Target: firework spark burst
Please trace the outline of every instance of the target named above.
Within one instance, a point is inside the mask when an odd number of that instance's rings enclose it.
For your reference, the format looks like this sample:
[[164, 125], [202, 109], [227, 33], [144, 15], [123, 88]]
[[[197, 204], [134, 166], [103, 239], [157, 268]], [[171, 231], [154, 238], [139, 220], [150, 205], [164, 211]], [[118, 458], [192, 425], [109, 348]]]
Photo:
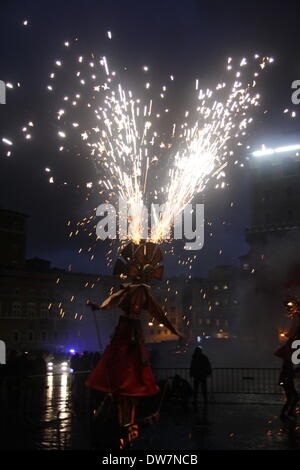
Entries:
[[[96, 58], [93, 53], [88, 57], [82, 55], [74, 56], [72, 41], [65, 41], [64, 46], [69, 56], [55, 59], [45, 87], [51, 98], [61, 102], [55, 114], [58, 122], [56, 133], [59, 140], [59, 153], [79, 146], [74, 142], [74, 133], [86, 144], [96, 169], [96, 178], [85, 183], [87, 190], [95, 190], [106, 197], [106, 202], [115, 202], [121, 196], [129, 206], [130, 220], [128, 238], [138, 243], [144, 237], [143, 226], [143, 206], [159, 201], [162, 206], [158, 212], [152, 211], [154, 218], [149, 236], [150, 241], [159, 243], [169, 239], [172, 226], [176, 217], [192, 201], [196, 194], [202, 192], [211, 180], [217, 179], [216, 188], [226, 188], [224, 168], [232, 162], [239, 163], [234, 153], [241, 147], [249, 125], [253, 120], [254, 110], [260, 103], [260, 96], [256, 91], [259, 75], [273, 59], [256, 54], [250, 60], [245, 58], [236, 62], [231, 58], [227, 59], [225, 66], [226, 79], [211, 89], [203, 90], [199, 88], [201, 81], [197, 78], [194, 94], [193, 107], [184, 113], [184, 119], [169, 123], [169, 133], [161, 134], [161, 118], [172, 114], [172, 104], [168, 103], [168, 87], [164, 85], [158, 88], [149, 81], [149, 65], [141, 66], [141, 73], [148, 76], [142, 87], [141, 96], [122, 85], [121, 73], [112, 70], [106, 57]], [[33, 122], [29, 121], [21, 128], [25, 140], [31, 141]], [[54, 184], [56, 180], [49, 165], [45, 169], [49, 183]], [[13, 145], [12, 139], [3, 136], [2, 141], [8, 147]], [[173, 74], [167, 80], [172, 87], [176, 86]], [[111, 32], [107, 32], [110, 40]]]
[[[157, 219], [152, 238], [153, 242], [163, 240], [169, 232], [175, 218], [192, 200], [195, 195], [204, 190], [208, 182], [212, 177], [221, 178], [225, 176], [224, 170], [234, 155], [234, 147], [242, 147], [242, 140], [246, 134], [247, 127], [253, 120], [251, 113], [254, 107], [259, 106], [260, 95], [255, 91], [256, 81], [246, 72], [244, 82], [241, 78], [242, 73], [240, 69], [249, 63], [244, 57], [236, 71], [231, 64], [226, 69], [231, 71], [231, 79], [226, 83], [219, 83], [214, 90], [198, 91], [199, 80], [196, 80], [197, 99], [198, 103], [193, 124], [186, 122], [180, 126], [182, 130], [180, 138], [183, 143], [180, 150], [175, 153], [172, 166], [169, 171], [168, 182], [165, 191], [165, 200], [164, 209]], [[256, 63], [256, 68], [265, 68], [266, 64], [273, 62], [273, 58], [264, 57]], [[258, 73], [251, 70], [252, 77], [258, 77]], [[229, 58], [227, 63], [232, 64], [233, 59]], [[222, 182], [220, 188], [224, 187], [226, 183]]]
[[[70, 127], [79, 131], [82, 139], [88, 146], [93, 160], [102, 174], [104, 168], [107, 175], [96, 182], [109, 192], [127, 201], [131, 217], [129, 238], [138, 243], [143, 237], [142, 231], [143, 207], [152, 195], [163, 202], [163, 211], [154, 214], [155, 223], [149, 239], [158, 243], [164, 241], [168, 236], [175, 218], [192, 200], [196, 194], [203, 191], [212, 178], [225, 178], [224, 168], [233, 160], [234, 148], [241, 146], [248, 126], [253, 120], [251, 113], [260, 104], [260, 95], [256, 92], [257, 78], [261, 71], [274, 59], [267, 57], [261, 57], [256, 54], [250, 61], [244, 57], [235, 67], [232, 57], [228, 59], [226, 65], [227, 81], [217, 84], [214, 89], [200, 90], [198, 78], [196, 84], [195, 109], [185, 112], [185, 121], [181, 123], [171, 123], [170, 139], [166, 143], [159, 133], [159, 118], [163, 112], [169, 112], [169, 108], [165, 107], [167, 86], [161, 87], [158, 97], [149, 97], [150, 81], [146, 82], [147, 95], [137, 99], [134, 93], [121, 85], [117, 73], [111, 70], [106, 57], [95, 60], [93, 54], [89, 60], [80, 55], [75, 61], [84, 69], [78, 68], [74, 76], [79, 89], [71, 96], [63, 94], [62, 98], [64, 106], [57, 111], [57, 119], [65, 126], [57, 132], [60, 139], [67, 139]], [[167, 149], [168, 170], [164, 177], [160, 168], [160, 162], [167, 156], [161, 157], [162, 149]], [[159, 176], [154, 178], [158, 186], [153, 188], [153, 177], [149, 185], [149, 171], [153, 166], [157, 167]], [[64, 62], [58, 58], [55, 62], [55, 68], [62, 69]], [[52, 83], [47, 89], [55, 89], [53, 82], [56, 75], [52, 72], [50, 76]], [[81, 121], [92, 123], [88, 128], [82, 126]], [[148, 72], [150, 67], [144, 66], [143, 71]], [[90, 181], [86, 186], [90, 188], [94, 185]], [[226, 185], [224, 181], [218, 186], [222, 188]], [[81, 109], [85, 118], [80, 118]], [[170, 76], [170, 80], [174, 81], [174, 76]], [[86, 119], [86, 110], [90, 113]]]

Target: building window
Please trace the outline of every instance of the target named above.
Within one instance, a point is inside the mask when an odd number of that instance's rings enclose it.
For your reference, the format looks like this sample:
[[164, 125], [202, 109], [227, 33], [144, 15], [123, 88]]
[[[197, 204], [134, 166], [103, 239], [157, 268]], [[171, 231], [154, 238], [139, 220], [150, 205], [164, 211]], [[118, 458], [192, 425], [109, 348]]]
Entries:
[[34, 333], [31, 329], [28, 333], [28, 340], [29, 342], [33, 342], [34, 338]]
[[19, 330], [15, 330], [13, 333], [13, 340], [16, 344], [17, 343], [20, 341], [20, 334]]
[[46, 303], [42, 303], [40, 306], [40, 314], [41, 318], [46, 318], [48, 314], [48, 304]]
[[20, 302], [15, 301], [15, 302], [12, 303], [12, 315], [14, 318], [18, 318], [21, 317], [22, 311], [22, 307]]
[[52, 318], [56, 318], [58, 315], [58, 311], [61, 310], [56, 303], [53, 303], [49, 309], [47, 304], [47, 317], [51, 319]]
[[27, 316], [33, 318], [35, 317], [36, 313], [36, 304], [32, 302], [28, 302], [30, 303], [27, 303]]

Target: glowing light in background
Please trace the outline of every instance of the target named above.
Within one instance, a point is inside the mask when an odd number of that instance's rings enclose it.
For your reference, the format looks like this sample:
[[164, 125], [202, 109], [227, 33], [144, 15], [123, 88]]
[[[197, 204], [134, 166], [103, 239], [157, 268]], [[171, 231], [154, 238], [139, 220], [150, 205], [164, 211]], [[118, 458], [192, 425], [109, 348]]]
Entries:
[[271, 155], [277, 153], [281, 153], [288, 152], [300, 149], [300, 144], [295, 144], [291, 145], [283, 146], [272, 149], [273, 148], [268, 148], [263, 145], [261, 150], [258, 150], [252, 153], [253, 156], [257, 157]]

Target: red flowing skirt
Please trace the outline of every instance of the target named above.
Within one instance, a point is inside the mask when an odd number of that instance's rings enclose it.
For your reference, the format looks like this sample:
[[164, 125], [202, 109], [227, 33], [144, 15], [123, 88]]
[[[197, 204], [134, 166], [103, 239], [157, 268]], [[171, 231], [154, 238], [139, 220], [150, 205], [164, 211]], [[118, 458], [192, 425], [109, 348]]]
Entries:
[[103, 356], [86, 381], [86, 385], [92, 388], [108, 393], [116, 393], [121, 395], [134, 396], [150, 396], [159, 392], [159, 388], [155, 383], [154, 376], [149, 363], [148, 353], [143, 342], [140, 320], [134, 320], [121, 315], [113, 337], [110, 343], [106, 349]]

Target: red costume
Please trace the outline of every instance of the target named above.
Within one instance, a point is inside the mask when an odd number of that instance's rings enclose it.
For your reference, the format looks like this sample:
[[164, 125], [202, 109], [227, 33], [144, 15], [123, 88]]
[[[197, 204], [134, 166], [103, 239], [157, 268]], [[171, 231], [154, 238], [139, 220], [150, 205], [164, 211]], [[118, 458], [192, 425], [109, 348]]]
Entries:
[[118, 306], [125, 312], [120, 318], [111, 342], [106, 349], [103, 356], [85, 383], [90, 387], [108, 393], [115, 393], [119, 395], [134, 396], [150, 396], [159, 392], [149, 363], [148, 354], [144, 344], [140, 320], [141, 310], [148, 310], [151, 316], [163, 324], [175, 334], [179, 336], [177, 332], [163, 312], [161, 307], [151, 295], [148, 283], [151, 279], [162, 279], [163, 267], [160, 263], [162, 259], [162, 254], [159, 248], [150, 242], [137, 245], [130, 243], [121, 253], [126, 262], [118, 260], [115, 267], [114, 274], [121, 274], [133, 279], [131, 283], [123, 284], [118, 292], [114, 293], [99, 306], [89, 302], [93, 309], [106, 309]]

